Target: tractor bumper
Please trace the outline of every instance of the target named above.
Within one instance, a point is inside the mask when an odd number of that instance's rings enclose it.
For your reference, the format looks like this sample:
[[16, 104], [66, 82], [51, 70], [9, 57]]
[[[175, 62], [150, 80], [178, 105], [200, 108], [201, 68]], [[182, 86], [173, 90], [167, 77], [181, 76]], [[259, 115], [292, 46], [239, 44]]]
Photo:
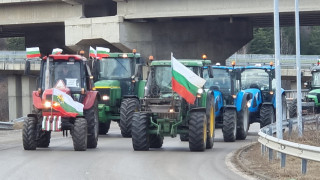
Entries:
[[61, 116], [43, 116], [42, 126], [42, 130], [45, 131], [61, 131]]

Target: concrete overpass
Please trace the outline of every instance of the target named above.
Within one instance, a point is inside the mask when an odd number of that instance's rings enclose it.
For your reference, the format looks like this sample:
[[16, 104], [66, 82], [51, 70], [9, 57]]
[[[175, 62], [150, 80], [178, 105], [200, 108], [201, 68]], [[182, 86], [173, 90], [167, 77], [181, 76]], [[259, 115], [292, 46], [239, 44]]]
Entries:
[[[253, 27], [273, 26], [273, 1], [257, 0], [200, 0], [196, 1], [192, 0], [95, 0], [0, 0], [0, 37], [24, 36], [26, 40], [26, 46], [40, 46], [42, 54], [46, 54], [56, 47], [64, 48], [65, 52], [74, 52], [84, 48], [88, 49], [89, 45], [110, 47], [112, 51], [130, 51], [135, 47], [145, 58], [151, 54], [158, 59], [169, 58], [171, 51], [178, 58], [199, 58], [201, 54], [206, 53], [214, 62], [223, 61], [251, 40]], [[300, 0], [301, 26], [308, 25], [319, 25], [320, 11], [320, 0]], [[280, 26], [294, 26], [294, 0], [280, 0]]]

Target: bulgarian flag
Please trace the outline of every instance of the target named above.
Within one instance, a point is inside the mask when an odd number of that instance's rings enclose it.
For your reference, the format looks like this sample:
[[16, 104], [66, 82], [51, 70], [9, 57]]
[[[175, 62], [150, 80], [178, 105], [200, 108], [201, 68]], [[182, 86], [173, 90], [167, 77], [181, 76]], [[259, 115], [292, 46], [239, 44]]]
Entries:
[[188, 103], [193, 104], [194, 104], [198, 90], [198, 89], [202, 88], [206, 81], [202, 78], [197, 75], [192, 71], [177, 60], [171, 55], [172, 75], [172, 90], [174, 91], [184, 98]]
[[56, 49], [53, 49], [52, 53], [53, 55], [57, 55], [61, 54], [63, 50], [59, 48], [54, 48]]
[[96, 58], [97, 56], [97, 51], [93, 48], [90, 46], [89, 55], [89, 57]]
[[110, 49], [108, 48], [100, 47], [96, 47], [97, 55], [97, 57], [103, 58], [104, 57], [108, 57], [109, 55]]
[[26, 48], [27, 56], [28, 60], [29, 58], [33, 58], [40, 57], [41, 56], [40, 52], [39, 47], [34, 47], [30, 48]]
[[80, 103], [73, 100], [71, 96], [60, 90], [55, 88], [53, 88], [52, 107], [54, 110], [58, 111], [64, 115], [65, 116], [71, 117], [75, 117], [78, 115], [82, 116], [83, 114], [83, 109], [84, 105]]

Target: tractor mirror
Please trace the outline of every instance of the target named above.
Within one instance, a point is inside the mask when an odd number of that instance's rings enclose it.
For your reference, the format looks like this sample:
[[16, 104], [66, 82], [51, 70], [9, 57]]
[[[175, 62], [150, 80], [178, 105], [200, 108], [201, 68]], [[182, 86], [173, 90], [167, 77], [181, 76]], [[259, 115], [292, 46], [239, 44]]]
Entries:
[[99, 79], [100, 71], [100, 63], [96, 60], [93, 61], [93, 65], [92, 69], [93, 73], [92, 73], [94, 77], [94, 81], [98, 80]]
[[142, 65], [140, 64], [136, 64], [135, 69], [135, 75], [134, 76], [139, 79], [141, 79], [142, 71]]
[[208, 66], [208, 72], [209, 78], [213, 78], [214, 76], [213, 75], [213, 71], [211, 66]]
[[30, 73], [30, 60], [26, 60], [25, 68], [24, 73], [24, 75], [29, 75]]

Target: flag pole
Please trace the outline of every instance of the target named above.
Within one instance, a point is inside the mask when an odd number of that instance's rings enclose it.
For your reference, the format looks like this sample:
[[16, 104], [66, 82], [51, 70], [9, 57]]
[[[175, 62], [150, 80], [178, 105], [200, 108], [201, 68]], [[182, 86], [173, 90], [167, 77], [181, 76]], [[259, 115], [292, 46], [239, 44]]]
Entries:
[[[171, 80], [171, 84], [172, 98], [172, 109], [174, 106], [174, 92], [172, 87], [173, 87], [172, 83], [172, 79], [173, 75], [172, 74]], [[171, 51], [171, 74], [173, 71], [173, 54]]]

